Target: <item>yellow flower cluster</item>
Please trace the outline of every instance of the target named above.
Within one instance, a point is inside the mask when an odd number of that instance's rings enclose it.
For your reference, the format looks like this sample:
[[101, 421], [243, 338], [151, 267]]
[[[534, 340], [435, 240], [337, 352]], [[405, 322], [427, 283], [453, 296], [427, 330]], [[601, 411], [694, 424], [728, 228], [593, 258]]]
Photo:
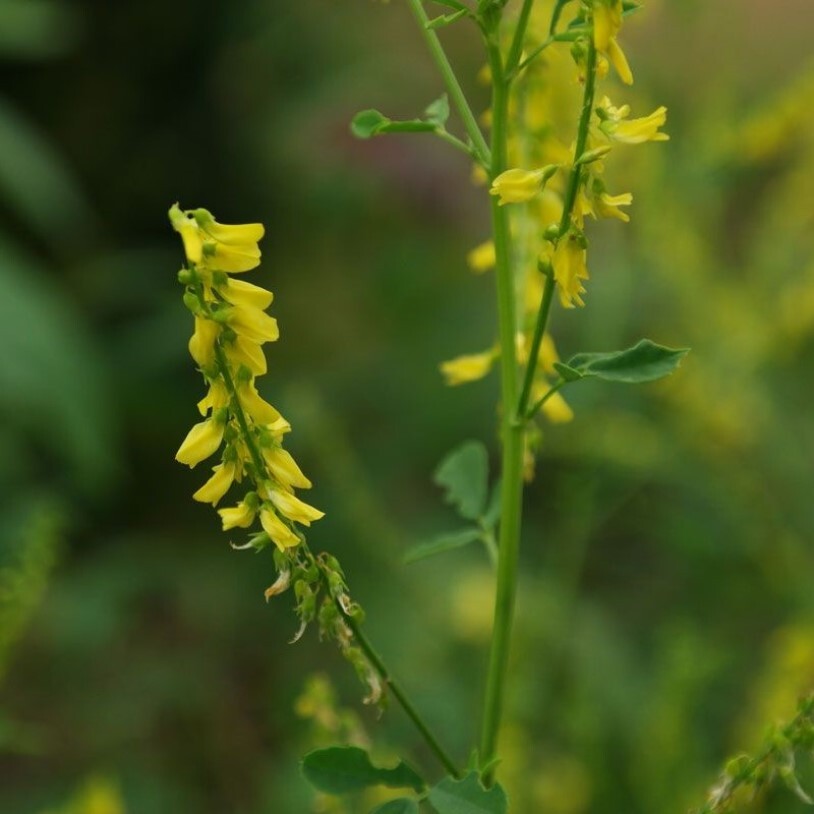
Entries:
[[213, 455], [222, 447], [221, 462], [212, 468], [213, 475], [192, 495], [195, 500], [216, 506], [236, 482], [250, 481], [250, 488], [235, 506], [218, 510], [224, 530], [250, 527], [258, 518], [263, 531], [253, 536], [250, 545], [258, 548], [273, 542], [281, 551], [297, 545], [303, 538], [293, 523], [308, 525], [324, 514], [295, 496], [294, 489], [312, 486], [281, 442], [291, 425], [257, 391], [254, 378], [266, 372], [267, 367], [262, 345], [279, 337], [277, 322], [265, 312], [274, 298], [270, 291], [232, 276], [256, 268], [260, 263], [259, 240], [265, 235], [262, 224], [220, 225], [206, 209], [182, 211], [176, 203], [169, 211], [170, 222], [182, 239], [187, 263], [178, 278], [187, 287], [183, 300], [194, 316], [195, 328], [188, 347], [209, 389], [197, 406], [204, 420], [192, 427], [176, 454], [176, 460], [192, 467]]
[[[611, 64], [624, 84], [633, 83], [632, 71], [618, 41], [624, 14], [622, 0], [586, 0], [570, 7], [575, 17], [569, 22], [563, 19], [563, 27], [581, 26], [586, 32], [567, 48], [550, 44], [549, 25], [556, 0], [539, 0], [533, 5], [525, 46], [526, 54], [546, 47], [544, 58], [531, 60], [513, 86], [519, 90], [511, 97], [509, 158], [510, 168], [493, 178], [490, 191], [500, 205], [509, 205], [518, 306], [518, 364], [523, 364], [541, 301], [544, 279], [538, 268], [553, 274], [562, 307], [583, 306], [588, 270], [588, 242], [584, 229], [585, 217], [615, 219], [626, 223], [630, 219], [625, 209], [634, 202], [631, 193], [613, 194], [607, 190], [603, 176], [605, 159], [618, 146], [668, 139], [661, 129], [666, 121], [666, 108], [660, 107], [644, 118], [630, 118], [630, 106], [615, 107], [606, 96], [597, 104], [594, 100], [595, 83], [607, 75]], [[447, 383], [453, 386], [480, 379], [490, 372], [499, 356], [496, 347], [464, 355], [442, 363], [441, 370]], [[546, 333], [541, 349], [532, 390], [532, 400], [540, 399], [548, 391], [557, 359], [553, 339]], [[572, 95], [574, 62], [592, 112], [579, 154], [574, 139], [574, 100]], [[495, 265], [495, 247], [490, 241], [471, 249], [466, 260], [474, 273], [483, 274]], [[542, 404], [542, 411], [551, 422], [569, 421], [573, 414], [558, 392]], [[576, 181], [575, 195], [568, 196], [568, 186]], [[571, 210], [563, 212], [568, 198]]]

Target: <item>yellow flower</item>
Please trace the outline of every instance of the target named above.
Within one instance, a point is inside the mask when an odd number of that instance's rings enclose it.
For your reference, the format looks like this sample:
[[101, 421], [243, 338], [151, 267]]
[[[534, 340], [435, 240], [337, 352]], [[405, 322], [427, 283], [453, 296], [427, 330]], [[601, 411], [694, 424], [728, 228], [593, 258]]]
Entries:
[[269, 307], [273, 300], [273, 293], [259, 286], [237, 279], [228, 278], [224, 285], [218, 286], [218, 293], [228, 302], [233, 305], [243, 306], [263, 311]]
[[259, 266], [261, 253], [257, 244], [264, 234], [264, 227], [260, 224], [229, 225], [219, 224], [206, 209], [197, 209], [186, 213], [181, 210], [177, 203], [170, 208], [169, 216], [174, 229], [181, 235], [188, 262], [196, 266], [203, 265], [209, 269], [235, 273], [246, 271]]
[[581, 281], [589, 278], [586, 263], [586, 250], [584, 244], [584, 238], [570, 231], [560, 239], [554, 252], [553, 259], [554, 276], [557, 283], [562, 306], [566, 308], [573, 308], [575, 303], [584, 307], [584, 302], [580, 295], [586, 291]]
[[273, 509], [268, 504], [264, 504], [260, 512], [260, 521], [264, 530], [281, 551], [299, 544], [301, 540], [294, 531], [281, 520]]
[[255, 423], [265, 425], [274, 423], [281, 418], [279, 411], [263, 399], [259, 394], [253, 381], [249, 381], [242, 385], [239, 390], [239, 395], [242, 406]]
[[195, 316], [195, 329], [188, 345], [190, 354], [201, 369], [211, 368], [215, 361], [214, 345], [222, 327], [216, 322], [205, 317]]
[[226, 407], [229, 401], [229, 397], [228, 392], [222, 379], [218, 378], [210, 381], [209, 389], [206, 396], [198, 402], [197, 407], [201, 415], [205, 416], [209, 410], [217, 410]]
[[608, 218], [615, 218], [629, 223], [630, 218], [628, 214], [622, 211], [619, 207], [632, 205], [633, 197], [631, 193], [624, 193], [619, 195], [613, 196], [603, 191], [596, 199], [596, 212], [598, 216]]
[[231, 486], [235, 478], [237, 470], [237, 464], [233, 462], [219, 464], [213, 468], [213, 474], [208, 481], [193, 494], [193, 499], [203, 503], [210, 503], [215, 507], [219, 501], [227, 492]]
[[521, 203], [529, 201], [539, 193], [545, 183], [557, 170], [557, 165], [548, 165], [537, 170], [509, 169], [502, 173], [495, 178], [490, 189], [490, 195], [499, 196], [499, 205], [504, 205], [508, 203]]
[[453, 386], [478, 380], [486, 376], [490, 371], [497, 355], [495, 348], [481, 353], [460, 356], [448, 361], [441, 363], [440, 368], [447, 385]]
[[231, 364], [237, 366], [244, 365], [256, 376], [265, 374], [267, 370], [267, 361], [260, 345], [242, 336], [236, 336], [233, 342], [224, 345], [224, 349], [227, 359]]
[[607, 53], [622, 82], [628, 85], [632, 85], [634, 81], [633, 75], [626, 57], [623, 51], [615, 38], [610, 40]]
[[244, 528], [248, 527], [253, 523], [256, 513], [256, 508], [251, 501], [247, 501], [245, 498], [236, 506], [217, 510], [222, 520], [222, 527], [224, 531], [237, 527]]
[[224, 422], [210, 418], [193, 426], [186, 437], [176, 454], [176, 460], [191, 467], [211, 456], [219, 447], [222, 441], [225, 427]]
[[617, 36], [622, 24], [623, 9], [621, 0], [595, 0], [593, 5], [594, 43], [597, 51], [604, 53], [608, 51], [611, 40]]
[[257, 308], [244, 305], [233, 305], [230, 310], [227, 319], [229, 326], [237, 333], [258, 344], [262, 344], [269, 341], [276, 341], [279, 337], [279, 331], [277, 320]]
[[602, 120], [599, 128], [610, 140], [630, 144], [637, 144], [649, 141], [665, 141], [669, 139], [668, 135], [658, 131], [666, 122], [667, 107], [661, 106], [646, 117], [634, 119], [628, 119], [630, 108], [628, 104], [616, 109], [606, 96], [597, 108], [597, 113]]
[[287, 488], [311, 488], [312, 483], [302, 472], [291, 454], [280, 446], [276, 446], [263, 449], [263, 455], [266, 463], [272, 475]]
[[496, 262], [495, 247], [493, 241], [488, 241], [479, 245], [470, 251], [467, 256], [467, 262], [471, 270], [476, 273], [482, 273], [494, 267]]
[[319, 519], [325, 516], [323, 512], [305, 503], [290, 493], [270, 488], [268, 491], [268, 497], [277, 509], [286, 517], [290, 520], [309, 526], [311, 522]]

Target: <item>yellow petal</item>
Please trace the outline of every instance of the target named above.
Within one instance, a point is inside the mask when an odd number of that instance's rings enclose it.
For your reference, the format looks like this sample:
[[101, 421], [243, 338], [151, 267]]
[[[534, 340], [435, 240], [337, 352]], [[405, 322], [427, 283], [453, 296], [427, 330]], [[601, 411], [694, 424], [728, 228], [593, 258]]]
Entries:
[[228, 360], [236, 366], [244, 365], [256, 376], [265, 374], [267, 370], [267, 362], [261, 346], [257, 343], [243, 336], [237, 336], [233, 342], [226, 345], [224, 349]]
[[494, 349], [481, 353], [460, 356], [440, 364], [440, 369], [447, 385], [453, 386], [478, 380], [486, 376], [490, 371], [496, 358]]
[[269, 498], [278, 510], [286, 517], [290, 520], [309, 526], [311, 522], [319, 519], [325, 516], [323, 512], [303, 502], [292, 494], [274, 489], [269, 489]]
[[234, 527], [246, 528], [250, 526], [254, 520], [256, 511], [243, 500], [236, 506], [217, 510], [221, 518], [223, 530], [226, 531]]
[[231, 311], [228, 317], [228, 323], [237, 333], [258, 344], [264, 343], [268, 341], [276, 341], [279, 337], [279, 330], [276, 319], [271, 317], [263, 311], [259, 309], [242, 305], [237, 305], [232, 307]]
[[608, 48], [608, 55], [613, 64], [616, 71], [622, 81], [628, 85], [632, 85], [634, 81], [631, 69], [623, 51], [615, 38], [611, 38]]
[[219, 447], [223, 438], [225, 425], [221, 422], [209, 419], [193, 426], [183, 442], [175, 456], [178, 461], [191, 467], [211, 456]]
[[194, 500], [205, 503], [211, 503], [214, 507], [230, 488], [235, 478], [236, 470], [236, 464], [233, 462], [219, 464], [213, 468], [213, 474], [206, 483], [197, 490], [193, 495]]
[[211, 368], [215, 361], [214, 344], [221, 330], [221, 326], [217, 322], [200, 316], [195, 316], [195, 329], [188, 345], [190, 354], [201, 369]]
[[198, 402], [197, 406], [201, 415], [205, 416], [211, 410], [217, 410], [227, 406], [229, 402], [229, 396], [224, 383], [220, 378], [210, 382], [209, 389], [206, 396]]
[[280, 519], [277, 515], [270, 507], [264, 506], [260, 512], [260, 519], [262, 527], [276, 545], [281, 550], [295, 546], [300, 543], [300, 539], [294, 531], [284, 523]]
[[494, 267], [496, 263], [496, 256], [494, 243], [490, 240], [479, 245], [470, 251], [467, 256], [467, 262], [471, 270], [476, 273], [482, 273]]
[[273, 293], [259, 286], [237, 279], [229, 278], [226, 284], [218, 288], [219, 292], [228, 303], [250, 307], [263, 311], [268, 308], [273, 300]]
[[240, 388], [239, 393], [240, 400], [243, 407], [255, 423], [265, 425], [274, 423], [281, 418], [279, 411], [266, 401], [259, 395], [253, 382], [248, 382]]
[[302, 472], [296, 462], [287, 450], [279, 446], [268, 448], [263, 450], [264, 457], [272, 475], [286, 487], [303, 488], [311, 488], [312, 483]]

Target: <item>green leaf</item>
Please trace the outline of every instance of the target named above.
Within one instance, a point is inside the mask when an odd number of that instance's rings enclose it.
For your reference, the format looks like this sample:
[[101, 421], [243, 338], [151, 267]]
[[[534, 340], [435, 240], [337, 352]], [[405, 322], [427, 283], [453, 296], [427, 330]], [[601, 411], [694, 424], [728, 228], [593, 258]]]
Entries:
[[429, 791], [428, 800], [439, 814], [506, 814], [508, 807], [506, 794], [498, 784], [487, 790], [480, 784], [477, 773], [473, 772], [460, 781], [447, 777]]
[[358, 747], [346, 746], [337, 746], [312, 751], [302, 759], [301, 769], [304, 776], [317, 790], [331, 794], [344, 794], [359, 791], [372, 786], [382, 785], [392, 788], [409, 788], [420, 793], [425, 785], [420, 776], [408, 765], [401, 760], [395, 768], [390, 769], [377, 767], [372, 764], [366, 751]]
[[351, 130], [354, 136], [361, 139], [367, 139], [377, 134], [382, 126], [390, 122], [390, 120], [378, 111], [374, 109], [369, 109], [360, 112], [355, 115], [351, 123]]
[[435, 18], [429, 21], [425, 24], [425, 28], [429, 30], [435, 30], [444, 27], [453, 23], [470, 13], [469, 9], [464, 8], [452, 14], [444, 15]]
[[608, 353], [585, 353], [576, 355], [569, 360], [566, 367], [575, 370], [584, 377], [590, 376], [609, 381], [629, 383], [637, 383], [653, 381], [664, 377], [674, 372], [689, 349], [671, 349], [644, 339], [629, 349]]
[[484, 445], [478, 441], [468, 441], [455, 449], [444, 458], [434, 473], [434, 482], [447, 490], [446, 501], [456, 506], [459, 514], [465, 519], [476, 520], [484, 513], [487, 492], [488, 470], [488, 454]]
[[419, 810], [418, 803], [414, 800], [406, 798], [399, 798], [383, 804], [370, 812], [370, 814], [418, 814]]
[[450, 114], [450, 108], [447, 94], [443, 95], [431, 103], [424, 112], [427, 121], [432, 123], [439, 127], [443, 127], [448, 119]]
[[498, 478], [493, 485], [486, 510], [482, 519], [483, 523], [489, 528], [493, 528], [500, 519], [501, 505], [501, 480]]
[[585, 376], [584, 374], [569, 365], [559, 362], [554, 362], [553, 366], [562, 379], [567, 382], [577, 381]]
[[426, 542], [417, 545], [408, 550], [404, 557], [404, 563], [409, 564], [431, 556], [451, 550], [463, 547], [481, 538], [481, 530], [473, 527], [446, 534], [440, 535]]

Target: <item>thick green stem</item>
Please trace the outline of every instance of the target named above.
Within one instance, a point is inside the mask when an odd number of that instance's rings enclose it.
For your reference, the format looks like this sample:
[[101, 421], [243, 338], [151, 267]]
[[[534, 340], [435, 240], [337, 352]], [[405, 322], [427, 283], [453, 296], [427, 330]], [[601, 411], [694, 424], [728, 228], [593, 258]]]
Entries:
[[[523, 440], [523, 427], [513, 419], [518, 392], [518, 368], [516, 356], [515, 337], [517, 328], [515, 283], [511, 260], [508, 212], [492, 198], [492, 215], [496, 256], [496, 274], [501, 356], [501, 383], [502, 401], [501, 432], [502, 448], [501, 515], [499, 533], [497, 584], [492, 637], [480, 743], [480, 757], [482, 765], [489, 765], [495, 757], [502, 714], [515, 600], [521, 523]], [[504, 171], [507, 163], [508, 87], [497, 45], [492, 43], [489, 48], [493, 85], [492, 116], [492, 179]], [[493, 770], [489, 768], [483, 779], [489, 785], [493, 779]]]
[[460, 117], [479, 160], [484, 166], [488, 166], [490, 162], [490, 152], [479, 126], [440, 41], [435, 31], [427, 27], [429, 19], [423, 7], [421, 0], [408, 0], [409, 4], [432, 56], [443, 78], [450, 97]]

